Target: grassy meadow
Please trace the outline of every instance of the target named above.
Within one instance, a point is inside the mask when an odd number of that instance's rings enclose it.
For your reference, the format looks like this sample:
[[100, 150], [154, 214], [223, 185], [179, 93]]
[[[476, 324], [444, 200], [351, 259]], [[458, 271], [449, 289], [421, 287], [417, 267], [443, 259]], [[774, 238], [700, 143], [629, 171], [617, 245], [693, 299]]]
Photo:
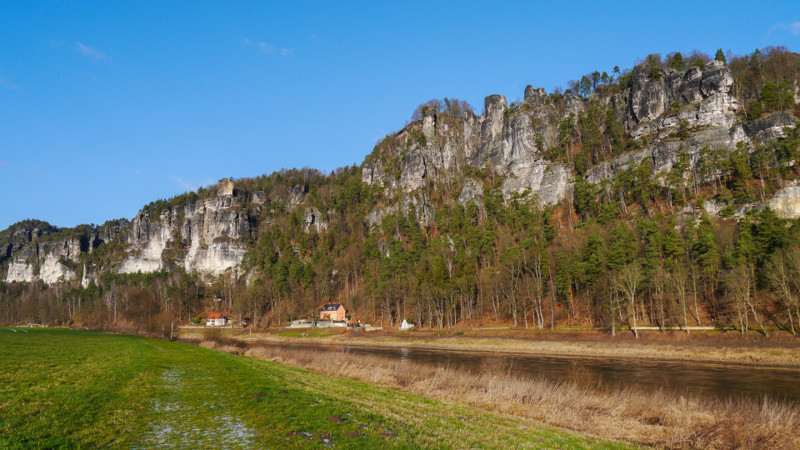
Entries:
[[141, 337], [59, 329], [0, 329], [0, 448], [59, 447], [246, 447], [297, 448], [331, 446], [354, 448], [397, 447], [473, 447], [622, 448], [626, 445], [582, 437], [572, 433], [537, 427], [523, 420], [351, 380], [185, 344]]
[[435, 400], [478, 408], [484, 411], [521, 418], [529, 423], [564, 429], [583, 434], [659, 448], [754, 449], [800, 449], [800, 408], [795, 404], [769, 399], [727, 398], [689, 394], [658, 387], [611, 386], [590, 372], [577, 368], [567, 377], [557, 380], [521, 374], [514, 371], [511, 363], [501, 358], [485, 360], [482, 366], [473, 371], [466, 371], [453, 366], [407, 361], [384, 356], [343, 353], [317, 349], [311, 345], [289, 347], [250, 344], [213, 331], [202, 341], [195, 341], [202, 346], [312, 370], [332, 376], [343, 376], [375, 386], [399, 390]]

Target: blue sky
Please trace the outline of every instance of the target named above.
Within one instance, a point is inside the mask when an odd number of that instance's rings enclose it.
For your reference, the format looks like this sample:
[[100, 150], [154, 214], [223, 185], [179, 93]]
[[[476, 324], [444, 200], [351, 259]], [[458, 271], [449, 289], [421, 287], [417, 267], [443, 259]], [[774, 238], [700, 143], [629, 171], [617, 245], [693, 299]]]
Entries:
[[134, 216], [142, 205], [159, 198], [167, 198], [226, 177], [249, 177], [285, 168], [310, 166], [326, 171], [362, 161], [381, 137], [404, 126], [415, 106], [431, 98], [464, 98], [480, 111], [485, 95], [501, 93], [510, 101], [521, 98], [526, 84], [553, 89], [594, 70], [629, 67], [649, 53], [698, 50], [713, 54], [718, 47], [739, 55], [767, 45], [784, 45], [794, 51], [800, 50], [800, 9], [795, 2], [725, 2], [405, 2], [163, 2], [35, 2], [0, 1], [0, 229], [25, 218], [37, 218], [62, 227]]

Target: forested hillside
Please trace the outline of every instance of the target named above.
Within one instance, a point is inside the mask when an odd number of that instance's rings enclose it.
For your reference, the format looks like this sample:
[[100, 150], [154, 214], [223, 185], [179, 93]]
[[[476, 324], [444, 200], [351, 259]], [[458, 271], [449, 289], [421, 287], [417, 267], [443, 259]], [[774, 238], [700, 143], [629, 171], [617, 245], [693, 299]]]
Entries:
[[528, 86], [524, 100], [509, 103], [501, 96], [488, 96], [481, 115], [464, 101], [446, 98], [420, 104], [408, 125], [379, 142], [360, 166], [345, 167], [328, 174], [313, 169], [287, 170], [257, 177], [232, 180], [145, 206], [133, 219], [61, 230], [42, 222], [23, 221], [0, 233], [0, 322], [72, 323], [103, 327], [132, 327], [156, 330], [173, 319], [186, 323], [202, 313], [221, 308], [260, 327], [283, 325], [290, 318], [307, 315], [327, 301], [341, 302], [360, 320], [392, 326], [406, 318], [427, 328], [501, 321], [521, 328], [703, 325], [796, 332], [800, 324], [800, 141], [796, 123], [800, 113], [800, 55], [781, 48], [766, 48], [744, 56], [691, 54], [650, 55], [630, 70], [597, 70], [550, 93]]

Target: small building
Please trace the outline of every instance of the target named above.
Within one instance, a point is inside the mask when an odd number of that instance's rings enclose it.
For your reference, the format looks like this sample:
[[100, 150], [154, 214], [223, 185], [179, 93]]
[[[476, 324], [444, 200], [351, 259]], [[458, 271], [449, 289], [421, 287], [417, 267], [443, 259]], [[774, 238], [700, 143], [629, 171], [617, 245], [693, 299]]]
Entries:
[[404, 319], [401, 324], [399, 328], [401, 331], [405, 331], [410, 329], [410, 328], [414, 327], [414, 324], [408, 323], [406, 319]]
[[311, 319], [303, 318], [305, 319], [300, 319], [292, 320], [289, 326], [289, 328], [312, 328], [314, 327], [314, 323]]
[[346, 310], [342, 304], [332, 304], [330, 303], [323, 306], [319, 311], [320, 315], [320, 319], [328, 319], [334, 321], [342, 321], [346, 320]]
[[228, 318], [223, 315], [223, 313], [211, 313], [207, 318], [206, 326], [223, 326], [227, 324]]

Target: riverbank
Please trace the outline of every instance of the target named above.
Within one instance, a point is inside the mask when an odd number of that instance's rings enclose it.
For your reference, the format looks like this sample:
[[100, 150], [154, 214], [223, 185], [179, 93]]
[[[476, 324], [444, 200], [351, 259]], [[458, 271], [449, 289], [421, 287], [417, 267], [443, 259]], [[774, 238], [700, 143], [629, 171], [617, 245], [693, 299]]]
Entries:
[[[800, 339], [787, 334], [765, 337], [754, 332], [744, 336], [731, 332], [725, 333], [712, 331], [690, 333], [649, 331], [640, 332], [640, 340], [627, 333], [619, 333], [615, 338], [604, 332], [589, 331], [540, 332], [536, 331], [499, 329], [491, 330], [419, 330], [407, 332], [388, 331], [367, 333], [338, 330], [276, 330], [272, 332], [256, 332], [227, 329], [220, 332], [244, 342], [299, 343], [321, 345], [341, 345], [370, 347], [413, 348], [434, 350], [471, 351], [549, 356], [569, 356], [679, 361], [785, 367], [800, 367]], [[200, 339], [212, 329], [181, 329], [181, 336], [187, 339]]]
[[519, 375], [500, 357], [476, 371], [465, 371], [445, 365], [421, 364], [378, 356], [319, 350], [310, 345], [281, 346], [255, 343], [218, 333], [212, 333], [196, 343], [206, 347], [303, 368], [416, 394], [435, 400], [464, 404], [492, 412], [528, 420], [532, 425], [557, 427], [604, 439], [622, 440], [642, 445], [661, 447], [734, 448], [797, 448], [800, 443], [800, 411], [797, 405], [768, 400], [754, 401], [744, 399], [724, 400], [701, 396], [681, 394], [658, 387], [644, 389], [611, 387], [584, 371], [576, 370], [567, 378], [558, 381]]
[[357, 448], [461, 448], [468, 446], [499, 448], [535, 447], [558, 448], [628, 448], [625, 444], [588, 438], [579, 434], [538, 426], [528, 421], [451, 402], [431, 400], [421, 396], [268, 361], [220, 352], [182, 343], [128, 335], [115, 335], [81, 330], [0, 328], [0, 412], [0, 448], [92, 448], [101, 447], [124, 448], [318, 448], [326, 446]]

